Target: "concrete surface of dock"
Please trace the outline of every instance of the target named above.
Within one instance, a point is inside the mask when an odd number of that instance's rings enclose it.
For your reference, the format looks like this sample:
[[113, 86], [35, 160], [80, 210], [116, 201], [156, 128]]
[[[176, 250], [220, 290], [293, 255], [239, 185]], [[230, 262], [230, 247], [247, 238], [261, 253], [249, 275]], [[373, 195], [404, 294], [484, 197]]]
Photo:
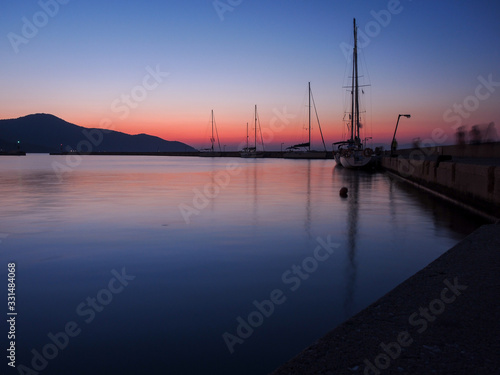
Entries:
[[477, 213], [482, 212], [491, 218], [500, 218], [500, 142], [486, 144], [453, 146], [445, 146], [429, 148], [402, 150], [396, 155], [382, 157], [381, 164], [382, 168], [420, 186], [454, 201], [466, 208], [470, 208]]
[[362, 311], [339, 326], [272, 373], [273, 375], [346, 374], [468, 374], [500, 374], [500, 305], [499, 301], [500, 277], [500, 223], [481, 227], [436, 260]]

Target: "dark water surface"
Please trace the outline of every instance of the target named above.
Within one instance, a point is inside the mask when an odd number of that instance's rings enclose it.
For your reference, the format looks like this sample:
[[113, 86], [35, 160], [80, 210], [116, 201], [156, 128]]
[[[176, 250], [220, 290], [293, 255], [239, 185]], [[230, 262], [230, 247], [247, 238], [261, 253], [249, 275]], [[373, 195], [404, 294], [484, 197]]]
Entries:
[[[16, 362], [44, 374], [266, 374], [429, 263], [481, 224], [461, 211], [394, 181], [382, 173], [370, 174], [334, 168], [333, 160], [290, 160], [170, 157], [110, 157], [88, 156], [72, 164], [63, 156], [0, 157], [0, 251], [2, 280], [7, 280], [7, 262], [16, 262]], [[349, 188], [349, 198], [340, 198], [338, 192], [343, 185]], [[67, 167], [63, 173], [54, 173], [53, 162]], [[1, 367], [9, 374], [18, 373], [7, 366], [5, 356]], [[3, 281], [2, 300], [7, 301], [7, 281]], [[2, 349], [8, 343], [6, 332], [2, 338]]]

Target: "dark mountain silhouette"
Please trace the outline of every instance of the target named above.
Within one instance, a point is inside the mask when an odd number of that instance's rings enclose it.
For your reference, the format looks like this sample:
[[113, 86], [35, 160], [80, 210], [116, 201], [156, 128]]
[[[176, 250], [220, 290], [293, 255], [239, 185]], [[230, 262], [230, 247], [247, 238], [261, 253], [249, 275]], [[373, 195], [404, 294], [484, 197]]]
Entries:
[[39, 152], [44, 153], [76, 150], [83, 152], [193, 152], [197, 150], [186, 144], [175, 141], [168, 141], [158, 137], [145, 134], [131, 135], [116, 131], [83, 127], [69, 123], [55, 116], [48, 114], [33, 114], [23, 117], [12, 119], [0, 120], [0, 148], [7, 151], [17, 149], [17, 142], [20, 141], [20, 148], [26, 152]]

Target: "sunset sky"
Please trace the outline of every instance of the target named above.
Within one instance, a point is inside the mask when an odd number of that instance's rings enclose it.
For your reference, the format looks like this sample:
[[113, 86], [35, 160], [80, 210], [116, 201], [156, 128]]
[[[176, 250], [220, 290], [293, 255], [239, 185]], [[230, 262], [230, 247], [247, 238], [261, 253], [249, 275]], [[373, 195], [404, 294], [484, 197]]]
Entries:
[[[15, 118], [34, 113], [51, 113], [69, 122], [88, 127], [104, 127], [132, 134], [146, 133], [200, 147], [209, 146], [210, 112], [213, 108], [221, 144], [232, 150], [245, 142], [247, 121], [252, 130], [254, 105], [257, 104], [267, 149], [279, 149], [282, 142], [287, 146], [306, 141], [307, 103], [307, 82], [311, 84], [318, 114], [328, 147], [342, 139], [344, 126], [345, 92], [351, 69], [344, 50], [353, 43], [352, 22], [356, 17], [359, 29], [360, 59], [365, 84], [363, 99], [366, 113], [362, 135], [388, 145], [399, 114], [408, 113], [413, 117], [401, 120], [398, 135], [399, 143], [410, 142], [415, 137], [430, 139], [438, 127], [449, 136], [435, 138], [435, 142], [453, 143], [456, 126], [495, 123], [500, 131], [500, 3], [493, 1], [368, 1], [242, 0], [140, 1], [10, 0], [2, 3], [1, 22], [0, 118]], [[316, 127], [313, 123], [314, 143], [319, 146]]]

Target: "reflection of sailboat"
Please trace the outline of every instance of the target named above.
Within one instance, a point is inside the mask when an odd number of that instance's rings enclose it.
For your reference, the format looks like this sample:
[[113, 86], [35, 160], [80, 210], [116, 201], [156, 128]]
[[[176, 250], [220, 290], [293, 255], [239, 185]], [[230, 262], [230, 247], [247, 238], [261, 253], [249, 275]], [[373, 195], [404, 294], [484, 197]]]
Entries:
[[312, 239], [311, 228], [311, 194], [311, 163], [309, 160], [307, 166], [307, 171], [306, 175], [307, 179], [306, 200], [306, 206], [305, 227], [305, 231], [307, 234], [308, 239]]
[[245, 179], [245, 193], [244, 195], [246, 200], [248, 216], [247, 214], [244, 219], [248, 220], [248, 226], [251, 228], [253, 237], [257, 237], [259, 228], [260, 217], [259, 210], [260, 205], [259, 198], [261, 196], [259, 193], [259, 178], [262, 179], [260, 163], [250, 163], [243, 168]]
[[262, 152], [258, 152], [257, 149], [257, 128], [258, 120], [257, 109], [257, 105], [255, 105], [254, 120], [255, 118], [254, 129], [254, 147], [249, 147], [249, 141], [248, 143], [249, 138], [248, 133], [248, 122], [247, 125], [247, 146], [240, 152], [240, 156], [243, 158], [260, 158], [264, 156], [264, 147], [260, 125], [260, 120], [259, 123], [259, 128], [261, 136], [262, 146]]
[[[214, 114], [212, 109], [211, 114], [211, 139], [210, 137], [211, 144], [211, 148], [209, 148], [201, 149], [200, 152], [199, 156], [208, 157], [217, 157], [221, 156], [221, 150], [220, 143], [216, 126], [214, 118]], [[219, 145], [219, 152], [215, 151], [214, 145], [215, 141], [214, 132], [214, 127], [215, 129], [215, 133], [217, 137], [218, 147]]]
[[346, 228], [345, 231], [347, 239], [346, 259], [344, 269], [344, 298], [343, 302], [344, 312], [344, 318], [350, 317], [357, 312], [358, 308], [355, 302], [355, 295], [358, 270], [358, 264], [356, 259], [359, 234], [359, 215], [360, 203], [358, 199], [360, 192], [360, 184], [368, 185], [371, 178], [369, 174], [362, 173], [350, 173], [347, 169], [340, 168], [334, 170], [336, 175], [341, 177], [342, 181], [342, 185], [348, 187], [349, 195], [344, 202], [346, 211], [344, 220]]
[[361, 168], [369, 166], [372, 162], [372, 157], [373, 151], [369, 148], [364, 148], [360, 136], [360, 120], [359, 97], [358, 67], [357, 44], [357, 32], [356, 21], [354, 18], [354, 38], [353, 61], [352, 84], [350, 87], [351, 91], [351, 102], [350, 125], [349, 127], [351, 135], [349, 140], [333, 143], [338, 145], [338, 150], [333, 152], [336, 163], [347, 168]]
[[351, 178], [349, 190], [351, 196], [349, 197], [347, 222], [348, 230], [348, 255], [347, 253], [348, 262], [346, 269], [346, 294], [344, 304], [344, 309], [346, 316], [351, 316], [354, 312], [354, 292], [357, 273], [357, 266], [355, 258], [356, 254], [356, 241], [358, 233], [358, 213], [359, 209], [358, 205], [359, 183], [360, 183], [358, 174], [353, 174]]
[[[308, 130], [309, 138], [307, 143], [297, 144], [287, 148], [288, 152], [284, 153], [282, 157], [286, 158], [314, 159], [322, 159], [326, 158], [327, 154], [326, 148], [317, 113], [316, 109], [312, 95], [310, 81], [308, 86], [309, 98], [309, 117]], [[318, 125], [322, 140], [324, 149], [324, 151], [319, 151], [311, 150], [311, 99], [312, 99], [316, 115], [318, 121]]]

